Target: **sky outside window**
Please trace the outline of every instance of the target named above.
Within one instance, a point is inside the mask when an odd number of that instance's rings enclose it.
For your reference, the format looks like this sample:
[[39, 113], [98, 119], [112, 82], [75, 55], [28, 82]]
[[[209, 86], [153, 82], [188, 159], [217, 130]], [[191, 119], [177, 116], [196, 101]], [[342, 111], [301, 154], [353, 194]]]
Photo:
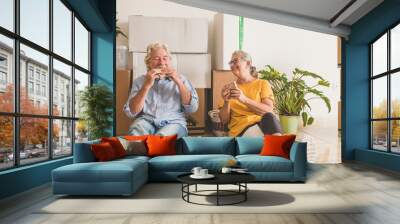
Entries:
[[75, 63], [86, 69], [89, 69], [89, 62], [88, 58], [89, 52], [88, 54], [89, 42], [89, 34], [87, 30], [85, 28], [76, 17], [75, 19]]
[[391, 30], [391, 69], [399, 68], [400, 66], [400, 24]]
[[53, 43], [53, 51], [56, 53], [69, 60], [71, 60], [71, 52], [72, 45], [71, 41], [72, 37], [72, 26], [71, 22], [72, 16], [72, 12], [59, 0], [53, 0], [53, 38], [54, 38]]
[[0, 11], [0, 26], [9, 30], [11, 31], [15, 30], [13, 28], [13, 18], [14, 14], [13, 5], [13, 0], [0, 0], [1, 4]]
[[49, 0], [20, 0], [20, 26], [21, 24], [20, 31], [22, 36], [31, 41], [47, 49], [48, 49], [49, 45], [49, 13], [47, 13], [49, 10]]
[[373, 76], [380, 74], [387, 71], [387, 33], [380, 38], [373, 44]]

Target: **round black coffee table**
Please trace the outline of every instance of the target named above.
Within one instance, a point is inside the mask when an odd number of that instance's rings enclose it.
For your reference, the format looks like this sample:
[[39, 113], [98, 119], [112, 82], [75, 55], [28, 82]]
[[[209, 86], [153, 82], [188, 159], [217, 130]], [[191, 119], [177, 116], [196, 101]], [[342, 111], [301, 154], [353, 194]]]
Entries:
[[[187, 202], [190, 203], [202, 205], [217, 205], [217, 206], [238, 204], [247, 200], [247, 193], [249, 190], [246, 184], [255, 180], [255, 178], [253, 175], [246, 173], [231, 173], [225, 174], [219, 173], [213, 174], [215, 177], [211, 179], [194, 179], [190, 177], [191, 173], [187, 174], [178, 175], [177, 180], [182, 183], [182, 199]], [[216, 204], [207, 204], [197, 203], [190, 200], [190, 196], [216, 197]], [[231, 197], [234, 196], [241, 196], [239, 200], [229, 203], [221, 203], [221, 197]], [[216, 190], [198, 190], [196, 185], [216, 185]], [[228, 190], [220, 189], [220, 185], [234, 185], [238, 186], [237, 190]], [[192, 185], [196, 186], [194, 191], [190, 191], [190, 186], [194, 186]], [[215, 192], [215, 194], [206, 194], [204, 193]]]

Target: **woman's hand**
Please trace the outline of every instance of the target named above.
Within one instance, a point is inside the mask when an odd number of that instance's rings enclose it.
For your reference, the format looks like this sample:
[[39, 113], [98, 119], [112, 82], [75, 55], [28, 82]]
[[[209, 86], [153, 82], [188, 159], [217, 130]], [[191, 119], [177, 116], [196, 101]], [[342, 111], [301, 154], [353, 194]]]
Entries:
[[242, 103], [246, 103], [248, 99], [239, 88], [233, 88], [235, 89], [230, 89], [230, 98], [235, 99], [236, 99], [240, 102]]
[[221, 95], [224, 101], [227, 102], [230, 98], [230, 84], [228, 84], [224, 86], [223, 87], [221, 91]]

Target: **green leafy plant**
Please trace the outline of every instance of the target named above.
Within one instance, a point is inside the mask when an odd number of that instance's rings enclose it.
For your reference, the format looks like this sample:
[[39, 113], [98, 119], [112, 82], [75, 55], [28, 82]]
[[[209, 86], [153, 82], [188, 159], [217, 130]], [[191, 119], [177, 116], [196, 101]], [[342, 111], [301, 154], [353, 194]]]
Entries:
[[[302, 116], [303, 126], [311, 125], [314, 121], [314, 119], [311, 115], [311, 107], [309, 103], [312, 100], [319, 99], [323, 101], [328, 109], [329, 113], [331, 110], [331, 106], [329, 98], [320, 90], [320, 87], [329, 87], [330, 83], [319, 75], [311, 72], [295, 68], [292, 78], [289, 80], [286, 74], [280, 72], [269, 65], [267, 65], [264, 70], [259, 71], [260, 77], [262, 79], [268, 80], [271, 85], [275, 99], [274, 104], [276, 111], [279, 115], [294, 116]], [[304, 79], [308, 79], [314, 84], [308, 85]]]
[[107, 130], [112, 126], [112, 121], [113, 95], [109, 88], [104, 85], [100, 84], [96, 84], [87, 87], [79, 93], [80, 98], [80, 106], [82, 109], [82, 118], [84, 122], [88, 129], [89, 139], [96, 139], [102, 137], [111, 136]]
[[[127, 39], [129, 38], [127, 36], [118, 25], [116, 25], [116, 36], [118, 37], [118, 35], [121, 35]], [[116, 19], [116, 24], [118, 23], [118, 19]]]

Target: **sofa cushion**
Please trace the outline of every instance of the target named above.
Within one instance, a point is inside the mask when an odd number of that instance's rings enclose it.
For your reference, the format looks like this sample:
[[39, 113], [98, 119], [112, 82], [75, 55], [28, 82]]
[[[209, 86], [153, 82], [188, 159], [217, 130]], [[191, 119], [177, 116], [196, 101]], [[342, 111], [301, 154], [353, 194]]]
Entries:
[[132, 176], [134, 172], [139, 172], [148, 171], [143, 167], [147, 166], [146, 162], [139, 159], [124, 159], [120, 160], [117, 160], [105, 162], [79, 163], [67, 165], [56, 169], [52, 171], [53, 177], [53, 181], [62, 182], [127, 182], [132, 181]]
[[183, 137], [182, 140], [182, 150], [181, 154], [190, 155], [212, 154], [216, 154], [235, 155], [235, 145], [234, 138], [228, 137]]
[[147, 137], [146, 144], [147, 142], [148, 151], [147, 155], [152, 157], [156, 156], [169, 155], [175, 155], [176, 153], [176, 145], [177, 135], [166, 136], [154, 135], [150, 135]]
[[126, 152], [123, 146], [119, 140], [119, 138], [115, 137], [104, 137], [100, 139], [103, 142], [107, 142], [111, 144], [117, 158], [121, 158], [126, 156]]
[[91, 149], [96, 159], [96, 161], [100, 161], [100, 162], [113, 160], [118, 158], [111, 144], [107, 142], [103, 142], [98, 144], [93, 144], [91, 145]]
[[169, 171], [180, 172], [191, 172], [192, 167], [202, 167], [208, 169], [212, 172], [218, 171], [226, 164], [229, 159], [236, 159], [230, 155], [223, 155], [207, 154], [205, 155], [186, 155], [164, 156], [154, 157], [149, 160], [149, 170], [153, 172], [156, 171], [171, 172]]
[[127, 140], [124, 138], [119, 138], [120, 141], [126, 152], [126, 155], [139, 155], [143, 156], [147, 155], [147, 150], [145, 141], [141, 140]]
[[249, 172], [292, 172], [293, 170], [293, 163], [289, 160], [282, 157], [272, 156], [249, 155], [239, 155], [235, 157], [238, 161], [241, 168], [247, 168]]
[[94, 144], [98, 144], [102, 141], [98, 140], [94, 140], [92, 141], [75, 143], [74, 147], [73, 158], [73, 162], [75, 163], [94, 162], [96, 161], [96, 157], [95, 159], [93, 152], [91, 150], [91, 145]]
[[278, 156], [283, 157], [287, 159], [289, 159], [290, 149], [294, 141], [295, 141], [296, 135], [284, 135], [280, 136], [270, 135], [265, 135], [264, 140], [264, 144], [262, 149], [260, 153], [260, 155], [265, 156]]
[[259, 154], [263, 146], [263, 137], [237, 137], [236, 140], [236, 155], [253, 154]]

